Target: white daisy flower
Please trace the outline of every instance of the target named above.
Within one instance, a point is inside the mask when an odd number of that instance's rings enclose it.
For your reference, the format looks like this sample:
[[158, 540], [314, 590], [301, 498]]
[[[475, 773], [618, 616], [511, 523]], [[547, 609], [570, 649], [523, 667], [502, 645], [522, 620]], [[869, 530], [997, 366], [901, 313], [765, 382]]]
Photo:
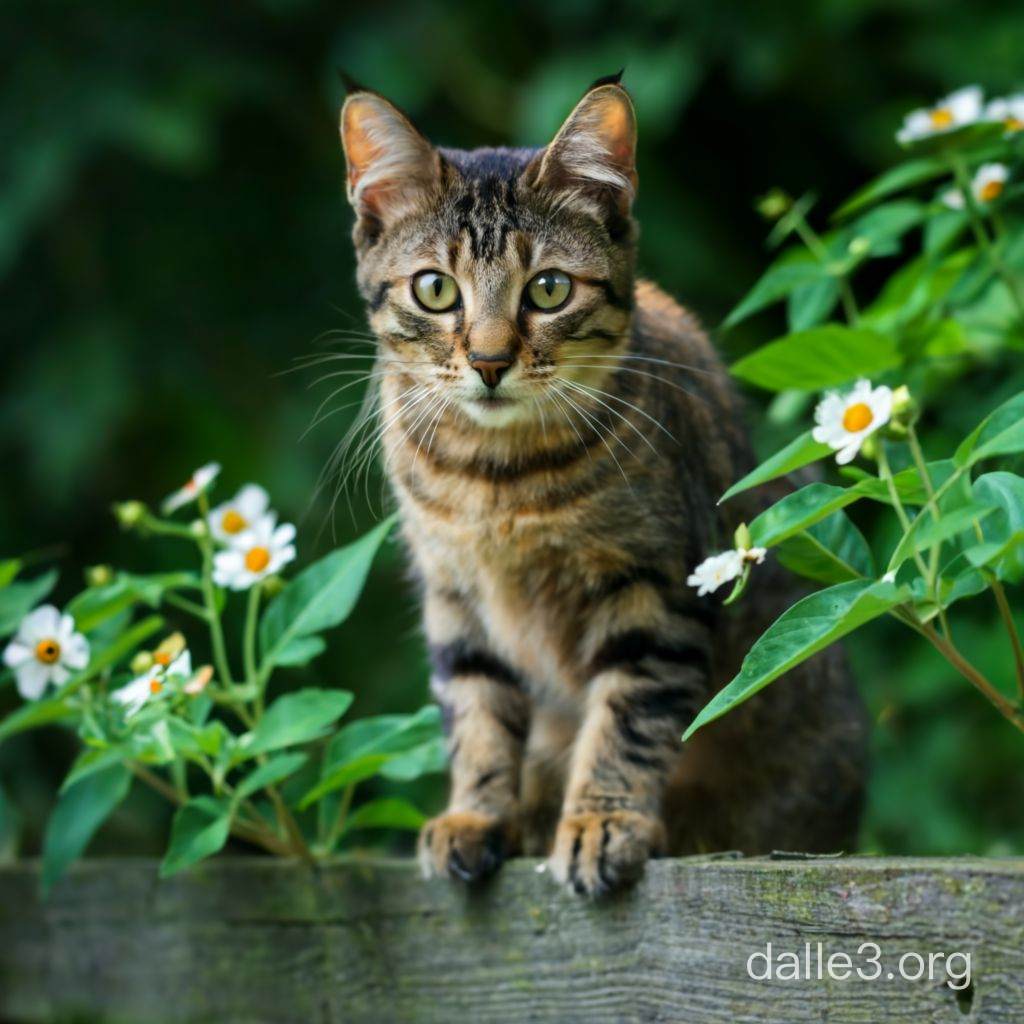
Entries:
[[848, 463], [857, 455], [864, 440], [890, 420], [894, 398], [891, 389], [885, 386], [872, 389], [871, 382], [861, 379], [846, 396], [829, 391], [815, 409], [815, 420], [817, 425], [811, 433], [815, 441], [826, 444], [838, 452], [836, 460], [840, 465]]
[[265, 489], [255, 484], [248, 484], [241, 488], [234, 498], [219, 505], [211, 511], [208, 519], [210, 531], [215, 539], [226, 544], [230, 543], [240, 534], [250, 528], [268, 512], [269, 504], [269, 496]]
[[[989, 163], [979, 166], [971, 182], [971, 193], [976, 204], [986, 205], [998, 199], [1001, 195], [1009, 176], [1009, 170], [1006, 165], [999, 163]], [[941, 201], [951, 209], [962, 210], [965, 206], [964, 196], [960, 188], [952, 188], [940, 196]]]
[[897, 141], [904, 144], [948, 132], [985, 119], [982, 89], [976, 85], [962, 88], [942, 99], [932, 107], [915, 110], [906, 115], [903, 126], [896, 134]]
[[36, 700], [42, 695], [48, 684], [62, 685], [76, 672], [85, 669], [89, 660], [89, 643], [83, 635], [75, 632], [73, 616], [61, 614], [53, 605], [42, 605], [25, 616], [20, 623], [17, 633], [5, 649], [3, 657], [4, 663], [14, 670], [19, 693], [25, 700]]
[[1003, 122], [1008, 134], [1015, 133], [1024, 130], [1024, 94], [1017, 94], [1012, 96], [991, 100], [985, 110], [985, 119], [997, 122]]
[[296, 532], [293, 524], [282, 524], [275, 527], [275, 517], [271, 514], [260, 519], [248, 530], [236, 536], [228, 549], [218, 552], [214, 557], [213, 579], [217, 585], [235, 590], [246, 590], [261, 580], [277, 572], [296, 557], [296, 550], [293, 544]]
[[152, 666], [144, 673], [111, 694], [111, 698], [125, 707], [125, 717], [129, 718], [137, 714], [148, 701], [163, 691], [169, 678], [173, 676], [189, 677], [192, 673], [190, 652], [186, 648], [170, 664], [162, 663], [159, 653], [155, 656]]
[[740, 550], [731, 550], [706, 558], [687, 579], [687, 585], [698, 588], [698, 596], [703, 596], [716, 590], [723, 585], [737, 578], [743, 571], [744, 560]]
[[163, 514], [167, 515], [182, 507], [195, 499], [208, 488], [221, 471], [220, 463], [212, 462], [204, 465], [195, 471], [191, 478], [180, 488], [165, 499], [161, 507]]

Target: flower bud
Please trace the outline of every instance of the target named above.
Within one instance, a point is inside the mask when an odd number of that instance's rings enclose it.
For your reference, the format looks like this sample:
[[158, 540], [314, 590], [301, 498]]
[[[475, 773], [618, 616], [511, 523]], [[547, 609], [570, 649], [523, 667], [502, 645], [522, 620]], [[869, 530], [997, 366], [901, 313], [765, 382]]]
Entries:
[[190, 524], [189, 528], [191, 533], [198, 538], [204, 538], [209, 532], [206, 522], [202, 519], [195, 519]]
[[871, 246], [870, 240], [861, 236], [857, 236], [852, 239], [848, 246], [848, 254], [855, 257], [863, 256], [870, 252]]
[[734, 534], [734, 544], [737, 549], [743, 550], [751, 548], [752, 544], [752, 538], [748, 527], [746, 523], [742, 523], [736, 530]]
[[792, 198], [781, 189], [773, 188], [766, 194], [758, 199], [755, 205], [757, 212], [767, 221], [776, 221], [789, 211], [793, 204]]
[[130, 667], [133, 673], [142, 674], [148, 671], [154, 665], [154, 659], [152, 653], [148, 651], [139, 651], [133, 658], [130, 664]]
[[275, 596], [283, 591], [286, 587], [286, 581], [279, 575], [274, 574], [268, 577], [261, 582], [261, 587], [265, 596], [268, 598]]
[[125, 529], [132, 529], [138, 526], [146, 514], [146, 506], [140, 501], [129, 501], [113, 505], [113, 512], [119, 523]]
[[111, 566], [107, 565], [96, 565], [94, 566], [86, 567], [84, 575], [87, 586], [92, 587], [101, 587], [110, 584], [114, 579], [114, 572]]

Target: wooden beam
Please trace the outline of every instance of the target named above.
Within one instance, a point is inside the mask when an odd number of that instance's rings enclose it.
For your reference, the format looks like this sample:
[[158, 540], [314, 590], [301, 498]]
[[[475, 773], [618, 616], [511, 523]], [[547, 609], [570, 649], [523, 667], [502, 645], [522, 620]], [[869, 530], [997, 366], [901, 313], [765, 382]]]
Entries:
[[[563, 891], [532, 861], [511, 862], [490, 885], [474, 890], [443, 882], [422, 883], [408, 862], [351, 863], [315, 869], [277, 859], [217, 859], [186, 875], [160, 883], [154, 862], [107, 860], [81, 863], [44, 904], [38, 902], [36, 865], [0, 866], [0, 1021], [21, 1024], [88, 1021], [92, 1024], [341, 1024], [417, 1022], [636, 1021], [897, 1024], [1024, 1021], [1024, 859], [892, 860], [888, 859], [742, 860], [697, 858], [653, 863], [637, 889], [597, 905]], [[776, 967], [779, 952], [797, 953], [802, 976], [809, 942], [811, 980], [753, 980], [746, 969], [750, 954], [765, 953], [769, 941]], [[956, 992], [938, 957], [928, 978], [929, 954], [971, 954], [971, 985]], [[845, 952], [865, 974], [876, 971], [865, 943], [877, 943], [880, 978], [829, 978], [828, 956]], [[923, 957], [924, 977], [912, 981], [900, 976], [899, 960], [907, 952]], [[823, 979], [817, 979], [817, 944], [823, 943]], [[921, 965], [911, 956], [903, 973], [916, 974]]]

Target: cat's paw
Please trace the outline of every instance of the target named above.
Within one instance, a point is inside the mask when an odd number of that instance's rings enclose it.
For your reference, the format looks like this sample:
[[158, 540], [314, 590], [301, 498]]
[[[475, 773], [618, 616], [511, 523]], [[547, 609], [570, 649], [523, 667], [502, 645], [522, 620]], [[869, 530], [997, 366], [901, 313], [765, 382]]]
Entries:
[[478, 881], [494, 873], [511, 851], [511, 837], [509, 827], [498, 819], [470, 811], [446, 813], [427, 822], [421, 830], [418, 845], [418, 859], [423, 877], [448, 877], [470, 882]]
[[549, 868], [554, 878], [580, 894], [597, 897], [634, 882], [641, 876], [648, 858], [661, 852], [665, 845], [665, 830], [660, 820], [634, 811], [611, 811], [579, 814], [563, 817], [558, 826], [553, 851], [549, 859]]

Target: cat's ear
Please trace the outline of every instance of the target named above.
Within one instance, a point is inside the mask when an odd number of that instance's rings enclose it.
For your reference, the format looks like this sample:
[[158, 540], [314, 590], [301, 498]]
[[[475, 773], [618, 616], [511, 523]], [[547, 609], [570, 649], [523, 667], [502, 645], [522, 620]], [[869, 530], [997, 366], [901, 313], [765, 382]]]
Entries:
[[536, 176], [537, 183], [556, 190], [576, 190], [610, 202], [619, 213], [627, 215], [637, 187], [635, 159], [636, 137], [636, 119], [632, 101], [617, 76], [594, 83], [577, 105], [543, 154]]
[[440, 178], [440, 156], [428, 141], [397, 108], [376, 93], [360, 90], [348, 96], [342, 109], [340, 130], [347, 166], [347, 195], [362, 224], [372, 233], [406, 212], [438, 185]]

